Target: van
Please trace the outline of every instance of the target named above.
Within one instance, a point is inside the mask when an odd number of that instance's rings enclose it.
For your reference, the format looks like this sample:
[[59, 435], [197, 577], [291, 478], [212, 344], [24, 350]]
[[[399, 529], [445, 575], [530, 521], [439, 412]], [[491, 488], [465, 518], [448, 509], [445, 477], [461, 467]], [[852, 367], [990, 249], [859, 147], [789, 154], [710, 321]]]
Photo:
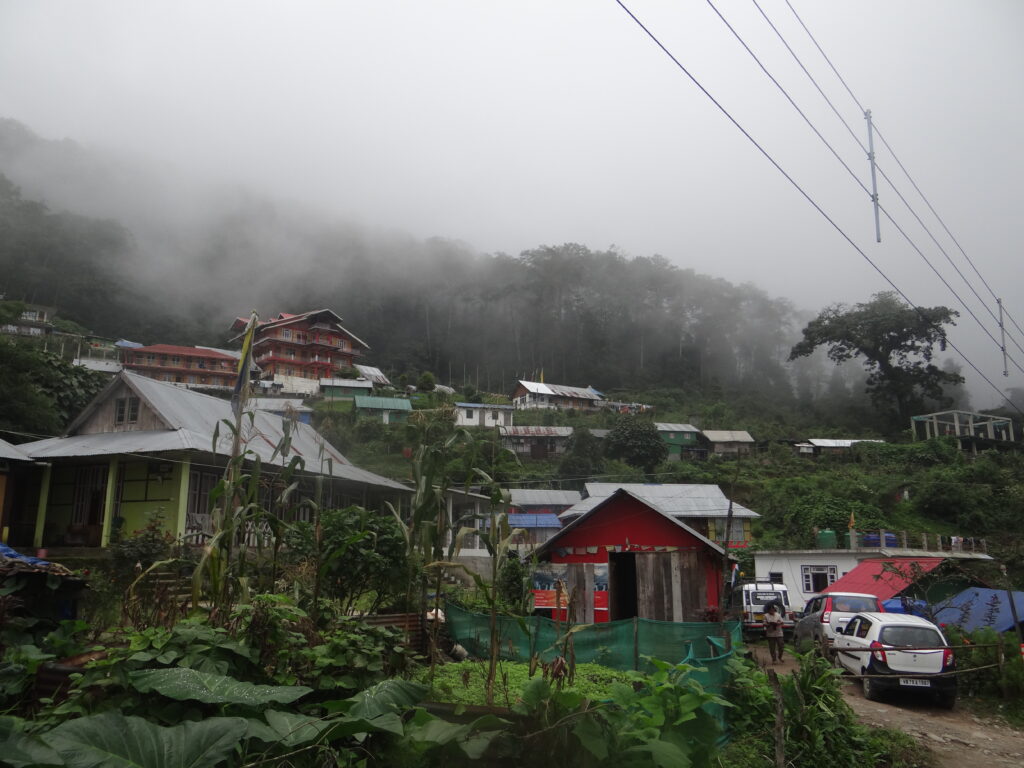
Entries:
[[787, 587], [780, 583], [757, 582], [738, 585], [732, 590], [728, 612], [729, 618], [741, 621], [744, 637], [751, 638], [763, 636], [765, 610], [768, 604], [774, 602], [782, 615], [784, 633], [791, 632], [796, 622], [792, 611]]

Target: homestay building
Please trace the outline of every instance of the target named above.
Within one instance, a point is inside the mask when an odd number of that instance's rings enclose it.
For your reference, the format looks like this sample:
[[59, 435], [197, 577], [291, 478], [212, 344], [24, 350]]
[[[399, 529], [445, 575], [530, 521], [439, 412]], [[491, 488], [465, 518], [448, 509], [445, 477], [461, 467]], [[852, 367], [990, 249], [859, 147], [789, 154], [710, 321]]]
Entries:
[[668, 460], [677, 461], [685, 457], [701, 457], [706, 454], [706, 449], [701, 445], [699, 440], [700, 430], [690, 424], [655, 422], [655, 426], [662, 441], [666, 443], [669, 449]]
[[[253, 335], [253, 360], [261, 370], [261, 380], [280, 387], [281, 392], [313, 395], [318, 393], [321, 379], [340, 378], [340, 371], [354, 371], [355, 360], [369, 350], [369, 346], [342, 325], [342, 318], [331, 310], [324, 309], [298, 314], [281, 313], [272, 320], [259, 322]], [[230, 329], [238, 334], [235, 340], [240, 340], [249, 322], [248, 318], [237, 318]]]
[[561, 409], [596, 410], [603, 406], [603, 394], [592, 387], [584, 388], [520, 380], [511, 396], [515, 409]]
[[539, 426], [500, 426], [499, 431], [502, 447], [514, 452], [517, 456], [539, 460], [564, 454], [567, 450], [569, 440], [573, 433], [573, 427]]
[[[200, 544], [211, 533], [210, 494], [221, 479], [232, 452], [232, 435], [226, 423], [235, 421], [230, 402], [122, 370], [70, 425], [65, 436], [20, 445], [18, 450], [40, 465], [34, 498], [28, 495], [10, 511], [12, 545], [106, 547], [115, 531], [129, 532], [142, 528], [152, 515], [159, 515], [167, 533]], [[316, 476], [323, 477], [324, 506], [360, 505], [380, 510], [386, 501], [399, 502], [409, 496], [407, 487], [354, 466], [310, 426], [253, 409], [242, 421], [242, 447], [249, 460], [259, 457], [265, 482], [260, 499], [269, 505], [281, 470], [297, 456], [302, 464], [297, 473], [301, 492], [311, 493]], [[309, 510], [300, 505], [293, 513], [302, 520]]]
[[237, 357], [215, 349], [158, 344], [124, 349], [122, 355], [124, 369], [160, 381], [193, 386], [232, 387], [236, 381], [238, 362]]
[[537, 560], [548, 565], [540, 567], [535, 582], [535, 607], [565, 614], [559, 595], [574, 595], [578, 602], [571, 607], [576, 622], [587, 623], [612, 621], [636, 617], [674, 622], [707, 620], [717, 615], [723, 594], [726, 550], [678, 518], [668, 514], [650, 501], [620, 487], [570, 522], [537, 550]]
[[751, 522], [760, 516], [755, 512], [728, 499], [719, 486], [711, 484], [641, 484], [585, 483], [585, 497], [559, 515], [564, 526], [585, 513], [619, 490], [625, 490], [666, 514], [685, 523], [703, 536], [733, 549], [747, 547], [752, 537]]
[[750, 454], [755, 441], [748, 432], [739, 430], [704, 430], [701, 434], [701, 440], [709, 454], [714, 455], [734, 458]]
[[456, 402], [454, 403], [456, 426], [475, 427], [485, 427], [492, 428], [497, 427], [512, 426], [515, 408], [510, 405], [499, 405], [478, 403]]

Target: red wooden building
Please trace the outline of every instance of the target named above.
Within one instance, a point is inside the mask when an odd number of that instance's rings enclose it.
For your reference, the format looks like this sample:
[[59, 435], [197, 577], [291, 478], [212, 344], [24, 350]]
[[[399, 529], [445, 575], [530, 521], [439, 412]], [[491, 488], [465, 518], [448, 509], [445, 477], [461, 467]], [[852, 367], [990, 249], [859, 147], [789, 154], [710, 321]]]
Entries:
[[538, 560], [551, 564], [539, 569], [535, 582], [535, 607], [555, 609], [556, 581], [561, 581], [566, 595], [576, 592], [575, 620], [584, 623], [620, 620], [635, 617], [667, 621], [692, 621], [715, 620], [723, 597], [726, 554], [724, 549], [681, 521], [626, 490], [620, 489], [599, 504], [571, 522], [537, 551]]
[[159, 344], [126, 349], [123, 353], [123, 364], [126, 369], [157, 380], [180, 384], [219, 387], [229, 387], [234, 385], [237, 374], [238, 359], [230, 355], [213, 349]]

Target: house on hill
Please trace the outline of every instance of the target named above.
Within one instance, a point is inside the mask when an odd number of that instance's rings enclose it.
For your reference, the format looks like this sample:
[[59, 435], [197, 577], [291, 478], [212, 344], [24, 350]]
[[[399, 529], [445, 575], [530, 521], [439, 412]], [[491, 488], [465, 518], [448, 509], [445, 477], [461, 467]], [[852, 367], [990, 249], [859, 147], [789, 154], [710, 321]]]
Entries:
[[[318, 394], [320, 380], [339, 378], [341, 370], [354, 371], [355, 360], [369, 350], [370, 346], [342, 326], [342, 318], [331, 310], [323, 309], [296, 314], [281, 313], [272, 320], [259, 322], [253, 336], [253, 360], [261, 368], [261, 380], [280, 386], [281, 392], [311, 395]], [[249, 322], [248, 318], [236, 318], [230, 329], [239, 335], [235, 339], [239, 341]]]
[[526, 457], [537, 460], [543, 460], [564, 454], [567, 450], [569, 440], [573, 433], [573, 427], [549, 426], [500, 426], [499, 431], [502, 447], [512, 451], [518, 456]]
[[562, 409], [595, 410], [601, 407], [603, 402], [603, 394], [591, 387], [583, 388], [519, 380], [511, 398], [516, 409]]
[[662, 441], [666, 443], [669, 449], [668, 460], [677, 461], [684, 457], [703, 457], [706, 453], [706, 449], [700, 445], [700, 430], [690, 424], [655, 422], [655, 426]]
[[455, 412], [456, 426], [464, 427], [497, 427], [512, 426], [515, 408], [510, 405], [500, 405], [480, 403], [457, 402], [454, 404]]
[[353, 379], [338, 378], [334, 379], [325, 378], [319, 380], [319, 390], [321, 395], [326, 398], [343, 398], [350, 399], [357, 395], [371, 396], [374, 388], [374, 383], [366, 378], [360, 377]]
[[405, 423], [412, 410], [412, 405], [410, 400], [403, 398], [393, 398], [356, 395], [353, 399], [356, 412], [358, 416], [368, 416], [375, 419], [380, 419], [384, 424], [399, 423]]
[[[128, 532], [142, 528], [151, 514], [162, 513], [162, 525], [170, 535], [200, 544], [211, 531], [210, 494], [221, 479], [232, 452], [232, 432], [223, 423], [235, 421], [230, 402], [122, 370], [69, 426], [66, 435], [19, 445], [19, 450], [40, 465], [33, 495], [25, 494], [10, 514], [12, 532], [20, 532], [16, 545], [106, 547], [115, 527]], [[274, 478], [297, 456], [304, 464], [298, 475], [301, 489], [311, 496], [315, 477], [323, 477], [324, 506], [360, 505], [382, 509], [385, 501], [398, 502], [410, 494], [406, 486], [354, 466], [307, 424], [290, 422], [270, 413], [253, 409], [251, 418], [242, 418], [242, 446], [247, 455], [261, 460], [267, 506], [273, 495]], [[301, 507], [295, 513], [302, 519], [309, 509]], [[282, 452], [286, 434], [290, 442]]]
[[708, 452], [713, 455], [729, 457], [736, 457], [750, 455], [755, 441], [748, 432], [737, 430], [704, 430], [701, 434], [701, 441], [706, 447]]
[[227, 353], [209, 348], [159, 344], [123, 349], [122, 354], [123, 368], [146, 377], [165, 382], [194, 386], [223, 387], [233, 387], [237, 376], [238, 358]]
[[840, 456], [849, 454], [854, 444], [865, 442], [883, 443], [883, 440], [871, 439], [843, 439], [821, 438], [811, 438], [803, 443], [798, 443], [794, 446], [798, 454], [804, 456]]
[[[641, 499], [665, 514], [684, 522], [703, 536], [732, 548], [745, 548], [752, 538], [751, 521], [759, 517], [757, 513], [728, 499], [719, 486], [711, 484], [625, 484], [592, 482], [585, 484], [585, 497], [559, 515], [564, 526], [585, 513], [619, 490], [624, 490]], [[731, 531], [726, 531], [731, 508]]]
[[549, 564], [540, 568], [540, 580], [550, 577], [535, 590], [535, 606], [560, 611], [552, 599], [555, 579], [565, 583], [567, 595], [576, 594], [575, 618], [580, 623], [606, 622], [636, 617], [666, 621], [701, 621], [717, 614], [723, 596], [726, 550], [685, 523], [623, 487], [618, 489], [572, 520], [536, 551], [538, 562]]

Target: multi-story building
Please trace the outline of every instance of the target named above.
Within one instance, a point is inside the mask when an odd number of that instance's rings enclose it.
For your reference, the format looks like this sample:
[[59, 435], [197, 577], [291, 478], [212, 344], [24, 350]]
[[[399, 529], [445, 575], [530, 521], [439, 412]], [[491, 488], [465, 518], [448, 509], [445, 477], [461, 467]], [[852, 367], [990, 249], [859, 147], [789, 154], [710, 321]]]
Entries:
[[159, 344], [123, 349], [123, 362], [124, 368], [153, 379], [172, 383], [195, 386], [234, 387], [238, 362], [237, 358], [220, 351], [206, 348]]
[[[261, 370], [261, 379], [279, 386], [282, 392], [312, 394], [318, 393], [320, 380], [339, 378], [342, 371], [352, 371], [356, 359], [361, 357], [369, 346], [342, 326], [342, 318], [332, 311], [324, 309], [297, 314], [282, 313], [272, 320], [260, 322], [255, 331], [253, 345], [253, 360]], [[237, 318], [231, 329], [240, 335], [244, 332], [248, 320], [244, 318]]]

